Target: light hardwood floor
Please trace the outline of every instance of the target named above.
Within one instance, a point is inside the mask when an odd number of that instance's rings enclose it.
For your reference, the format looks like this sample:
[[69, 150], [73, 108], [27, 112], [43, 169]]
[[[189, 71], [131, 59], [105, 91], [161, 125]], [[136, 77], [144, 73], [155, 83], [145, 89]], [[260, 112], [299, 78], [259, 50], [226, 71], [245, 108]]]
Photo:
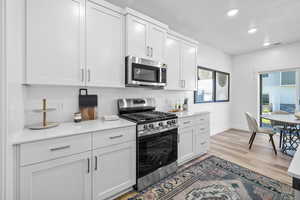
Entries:
[[[255, 139], [251, 150], [248, 149], [248, 142], [251, 135], [247, 132], [236, 130], [228, 130], [228, 131], [221, 133], [211, 137], [210, 142], [210, 146], [208, 154], [202, 156], [197, 160], [202, 160], [208, 156], [213, 155], [217, 156], [225, 160], [227, 160], [254, 171], [287, 184], [292, 185], [292, 178], [288, 176], [287, 171], [292, 158], [281, 153], [278, 147], [279, 141], [279, 137], [277, 136], [274, 137], [275, 144], [278, 151], [277, 156], [275, 155], [271, 144], [267, 135], [257, 135]], [[131, 192], [117, 199], [118, 200], [126, 200], [136, 194], [135, 192]]]

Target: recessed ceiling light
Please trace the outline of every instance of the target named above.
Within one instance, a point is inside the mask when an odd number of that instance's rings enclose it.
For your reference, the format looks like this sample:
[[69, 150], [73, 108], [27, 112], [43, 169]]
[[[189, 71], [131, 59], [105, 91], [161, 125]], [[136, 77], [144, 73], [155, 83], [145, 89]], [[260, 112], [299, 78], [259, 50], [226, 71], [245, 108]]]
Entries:
[[232, 17], [237, 15], [239, 11], [238, 9], [232, 9], [228, 11], [227, 14], [228, 17]]
[[250, 28], [248, 31], [249, 34], [253, 34], [257, 32], [259, 30], [256, 28]]
[[264, 42], [263, 46], [265, 46], [266, 47], [271, 45], [271, 43], [269, 42]]

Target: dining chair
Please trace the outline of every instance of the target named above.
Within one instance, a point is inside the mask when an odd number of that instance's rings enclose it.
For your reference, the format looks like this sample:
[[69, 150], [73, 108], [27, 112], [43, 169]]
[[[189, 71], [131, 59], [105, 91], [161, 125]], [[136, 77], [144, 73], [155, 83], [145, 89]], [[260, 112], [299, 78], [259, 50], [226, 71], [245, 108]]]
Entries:
[[264, 134], [269, 135], [270, 140], [272, 144], [275, 154], [276, 155], [277, 155], [277, 151], [274, 143], [273, 136], [275, 134], [272, 130], [264, 128], [260, 128], [255, 118], [248, 112], [245, 113], [249, 129], [249, 130], [252, 134], [249, 140], [249, 149], [251, 149], [255, 138], [256, 136], [256, 134]]
[[[283, 131], [285, 127], [284, 128], [285, 124], [281, 122], [271, 121], [271, 125], [274, 131], [277, 132], [277, 130], [280, 135], [279, 147], [281, 148], [282, 144]], [[271, 112], [271, 114], [274, 114], [287, 115], [291, 113], [282, 110], [278, 110], [278, 111]]]

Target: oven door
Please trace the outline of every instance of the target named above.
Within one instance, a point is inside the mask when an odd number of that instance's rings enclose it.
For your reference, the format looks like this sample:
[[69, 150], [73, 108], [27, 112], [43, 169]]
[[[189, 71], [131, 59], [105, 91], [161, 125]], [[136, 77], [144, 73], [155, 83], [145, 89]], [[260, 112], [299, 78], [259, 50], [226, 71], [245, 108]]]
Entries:
[[178, 145], [177, 146], [178, 129], [176, 128], [171, 130], [151, 135], [143, 136], [138, 138], [137, 163], [137, 178], [140, 178], [162, 167], [170, 164], [177, 161], [177, 157], [178, 157], [177, 153]]
[[130, 56], [126, 58], [126, 65], [127, 69], [126, 76], [126, 84], [129, 86], [145, 86], [162, 87], [166, 86], [167, 69], [165, 65], [159, 62], [157, 62], [150, 60], [134, 57]]

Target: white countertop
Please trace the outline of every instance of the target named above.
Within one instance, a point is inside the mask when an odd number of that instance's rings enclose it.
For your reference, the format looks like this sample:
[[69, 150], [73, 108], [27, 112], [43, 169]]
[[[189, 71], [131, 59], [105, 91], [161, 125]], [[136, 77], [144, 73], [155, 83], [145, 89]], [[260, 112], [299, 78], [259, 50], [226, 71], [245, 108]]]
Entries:
[[81, 123], [68, 122], [66, 123], [61, 123], [58, 127], [41, 130], [35, 130], [25, 129], [16, 134], [16, 136], [12, 139], [11, 144], [14, 145], [31, 142], [43, 140], [69, 136], [87, 133], [111, 129], [124, 127], [135, 126], [136, 124], [127, 120], [123, 119], [120, 119], [116, 121], [106, 121], [100, 119], [96, 120], [79, 122]]
[[198, 112], [190, 111], [185, 111], [181, 112], [175, 112], [175, 114], [179, 117], [177, 118], [182, 118], [196, 115], [209, 114], [209, 112], [207, 111]]
[[289, 175], [298, 179], [300, 179], [300, 148], [298, 148], [297, 152], [296, 152], [290, 165], [288, 169], [288, 173]]

